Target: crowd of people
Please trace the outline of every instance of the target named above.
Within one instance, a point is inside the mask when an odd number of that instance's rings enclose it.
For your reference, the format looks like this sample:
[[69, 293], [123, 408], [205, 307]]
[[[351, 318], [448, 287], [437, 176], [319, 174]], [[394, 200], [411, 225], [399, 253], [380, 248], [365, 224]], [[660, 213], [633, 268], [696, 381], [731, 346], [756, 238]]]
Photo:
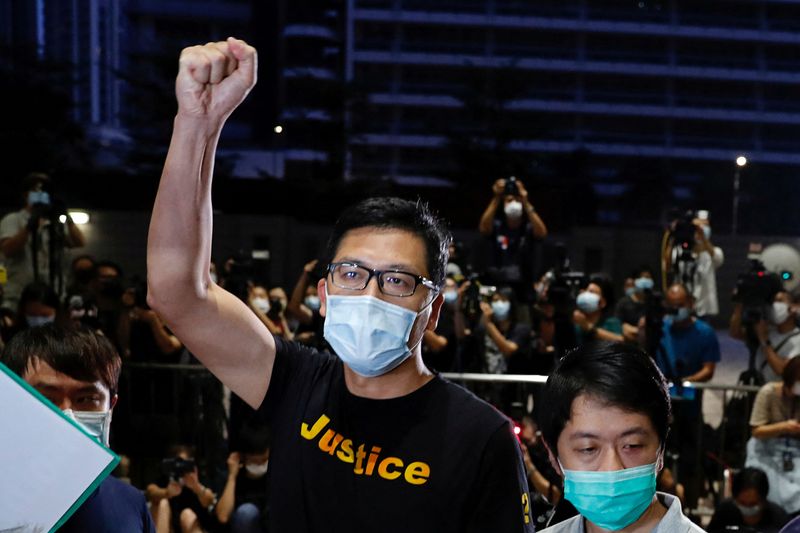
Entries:
[[[239, 256], [210, 262], [210, 225], [190, 198], [210, 198], [210, 169], [192, 151], [209, 149], [191, 133], [210, 111], [193, 100], [196, 89], [227, 82], [222, 117], [233, 111], [255, 81], [255, 50], [232, 39], [186, 50], [177, 84], [181, 111], [154, 210], [148, 249], [148, 274], [125, 275], [115, 262], [78, 254], [65, 269], [62, 249], [86, 245], [80, 229], [48, 198], [48, 177], [34, 173], [22, 182], [22, 208], [0, 220], [0, 245], [8, 272], [0, 317], [1, 361], [124, 457], [121, 466], [64, 526], [64, 531], [85, 531], [108, 517], [132, 527], [124, 531], [239, 532], [337, 530], [424, 531], [532, 531], [550, 525], [553, 531], [698, 531], [683, 513], [710, 491], [720, 500], [707, 530], [721, 532], [734, 525], [775, 532], [800, 511], [800, 337], [793, 294], [777, 289], [751, 330], [758, 341], [758, 370], [766, 379], [753, 404], [745, 463], [737, 465], [729, 499], [704, 469], [702, 391], [692, 385], [711, 380], [721, 356], [717, 335], [708, 320], [719, 312], [714, 270], [723, 262], [722, 250], [712, 244], [709, 218], [695, 218], [689, 255], [661, 257], [662, 278], [649, 266], [636, 266], [625, 280], [572, 272], [561, 263], [537, 274], [534, 253], [548, 231], [521, 179], [498, 179], [476, 228], [489, 247], [482, 266], [470, 265], [467, 247], [453, 241], [425, 204], [388, 198], [367, 200], [345, 211], [333, 229], [326, 263], [308, 261], [293, 287], [268, 286]], [[492, 381], [474, 386], [474, 396], [437, 375], [448, 371], [549, 376], [545, 387], [511, 388]], [[216, 376], [200, 384], [183, 365], [199, 362]], [[747, 338], [739, 305], [729, 320], [732, 337]], [[203, 77], [190, 68], [222, 61], [230, 64]], [[217, 136], [224, 119], [212, 122]]]

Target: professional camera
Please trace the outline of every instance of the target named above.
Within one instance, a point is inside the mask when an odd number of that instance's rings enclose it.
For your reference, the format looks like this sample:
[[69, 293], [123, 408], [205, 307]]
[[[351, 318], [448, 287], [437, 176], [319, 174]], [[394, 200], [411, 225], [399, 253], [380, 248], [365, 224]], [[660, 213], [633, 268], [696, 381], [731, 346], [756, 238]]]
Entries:
[[674, 220], [672, 228], [672, 236], [674, 244], [679, 246], [685, 250], [691, 250], [694, 244], [698, 227], [694, 222], [696, 216], [693, 210], [688, 210]]
[[480, 302], [490, 300], [492, 296], [497, 290], [496, 286], [481, 285], [478, 273], [470, 273], [467, 278], [470, 283], [469, 287], [465, 290], [462, 304], [465, 317], [470, 321], [474, 321], [478, 319], [482, 312], [480, 308]]
[[192, 459], [183, 459], [179, 457], [163, 459], [161, 464], [162, 472], [172, 480], [177, 481], [187, 474], [192, 473], [196, 467], [196, 462]]
[[783, 282], [780, 275], [767, 271], [764, 265], [760, 260], [752, 259], [749, 271], [738, 276], [734, 301], [743, 304], [743, 315], [742, 319], [744, 323], [754, 323], [764, 318], [763, 313], [764, 308], [770, 305], [776, 293], [783, 290]]
[[519, 193], [517, 186], [517, 180], [515, 176], [511, 176], [505, 180], [504, 195], [510, 195], [517, 196]]

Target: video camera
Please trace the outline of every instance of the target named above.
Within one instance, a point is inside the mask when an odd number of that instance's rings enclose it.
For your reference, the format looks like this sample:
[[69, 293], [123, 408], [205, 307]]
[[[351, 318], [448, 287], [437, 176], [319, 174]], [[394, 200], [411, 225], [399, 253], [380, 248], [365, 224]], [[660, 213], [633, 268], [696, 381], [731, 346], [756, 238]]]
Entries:
[[497, 290], [496, 286], [481, 285], [478, 273], [470, 273], [467, 278], [470, 283], [469, 287], [465, 290], [463, 300], [463, 312], [468, 321], [475, 321], [481, 316], [480, 301], [488, 301]]
[[163, 473], [169, 477], [172, 480], [176, 481], [180, 479], [184, 476], [194, 471], [196, 467], [196, 462], [192, 459], [183, 459], [179, 457], [175, 457], [171, 458], [167, 458], [162, 460], [161, 468]]
[[761, 260], [751, 258], [751, 265], [749, 271], [738, 276], [734, 301], [742, 304], [743, 310], [742, 322], [747, 323], [754, 323], [764, 318], [763, 309], [772, 303], [775, 294], [783, 289], [783, 281], [780, 275], [767, 270]]
[[547, 272], [545, 279], [547, 286], [547, 300], [554, 306], [555, 314], [570, 314], [575, 307], [575, 302], [580, 289], [587, 281], [586, 275], [582, 272], [572, 271], [565, 246], [561, 242], [555, 246], [556, 259], [554, 268]]
[[691, 251], [694, 244], [698, 227], [694, 222], [696, 215], [693, 210], [688, 210], [674, 219], [671, 230], [673, 243], [685, 250]]

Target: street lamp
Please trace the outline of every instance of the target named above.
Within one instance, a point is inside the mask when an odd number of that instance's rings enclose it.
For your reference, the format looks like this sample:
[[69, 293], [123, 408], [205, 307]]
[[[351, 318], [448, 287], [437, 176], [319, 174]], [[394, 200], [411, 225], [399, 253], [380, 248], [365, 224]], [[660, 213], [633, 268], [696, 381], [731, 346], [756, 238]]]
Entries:
[[739, 195], [740, 189], [740, 178], [741, 170], [745, 167], [748, 162], [746, 157], [743, 155], [739, 155], [735, 161], [736, 165], [734, 173], [733, 192], [732, 219], [732, 233], [734, 236], [737, 232], [738, 222]]

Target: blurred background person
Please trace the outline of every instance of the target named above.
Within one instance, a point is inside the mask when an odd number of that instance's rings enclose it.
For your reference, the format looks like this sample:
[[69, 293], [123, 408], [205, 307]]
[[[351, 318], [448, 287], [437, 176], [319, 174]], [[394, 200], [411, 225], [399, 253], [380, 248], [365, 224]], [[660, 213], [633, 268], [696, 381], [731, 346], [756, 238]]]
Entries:
[[[4, 289], [3, 306], [13, 309], [17, 306], [23, 288], [31, 282], [37, 281], [49, 284], [59, 293], [65, 289], [63, 277], [63, 249], [85, 246], [86, 240], [81, 230], [74, 222], [61, 201], [52, 195], [50, 178], [44, 173], [31, 173], [23, 179], [20, 188], [21, 209], [6, 215], [0, 222], [0, 251], [4, 255], [8, 279]], [[62, 214], [67, 222], [61, 223], [59, 218]]]
[[59, 298], [55, 291], [47, 284], [43, 282], [34, 282], [25, 286], [20, 296], [19, 302], [17, 324], [22, 329], [50, 324], [56, 322], [57, 314], [61, 306]]
[[319, 261], [315, 259], [305, 264], [302, 273], [296, 283], [287, 307], [287, 313], [290, 318], [296, 321], [298, 325], [295, 334], [295, 340], [304, 344], [320, 348], [324, 345], [323, 332], [324, 319], [319, 312], [321, 304], [317, 291], [316, 283], [324, 274], [317, 267]]
[[746, 467], [734, 474], [732, 484], [732, 498], [723, 499], [717, 506], [706, 530], [710, 533], [718, 533], [735, 530], [754, 531], [765, 533], [778, 533], [790, 518], [781, 507], [767, 499], [769, 491], [769, 482], [766, 474], [761, 470], [757, 468]]
[[576, 299], [576, 308], [572, 315], [576, 334], [576, 345], [593, 340], [602, 340], [620, 342], [624, 340], [622, 334], [622, 325], [618, 318], [612, 315], [609, 310], [613, 308], [613, 292], [611, 284], [607, 277], [601, 276], [593, 276], [587, 285], [581, 289]]
[[449, 276], [445, 278], [445, 283], [442, 292], [445, 302], [441, 309], [439, 319], [436, 330], [428, 330], [424, 333], [422, 343], [422, 354], [426, 367], [437, 372], [461, 372], [460, 362], [457, 358], [458, 350], [455, 326], [455, 315], [458, 302], [458, 286], [454, 278]]
[[785, 365], [782, 381], [766, 383], [759, 391], [754, 402], [750, 420], [752, 436], [747, 445], [747, 453], [746, 466], [762, 469], [767, 475], [769, 482], [768, 498], [780, 506], [789, 514], [800, 513], [800, 420], [800, 356], [795, 356]]
[[528, 193], [522, 182], [514, 177], [496, 180], [492, 188], [493, 196], [480, 219], [479, 226], [480, 233], [489, 239], [491, 247], [488, 267], [486, 273], [487, 283], [511, 286], [521, 302], [529, 302], [532, 298], [534, 254], [534, 240], [547, 237], [547, 228], [529, 200]]
[[268, 529], [268, 487], [266, 476], [268, 471], [270, 448], [269, 432], [264, 427], [258, 428], [246, 425], [240, 433], [236, 450], [230, 454], [227, 461], [228, 477], [214, 513], [221, 524], [227, 524], [231, 533], [266, 533]]
[[614, 315], [621, 321], [625, 340], [631, 342], [636, 342], [638, 335], [638, 326], [641, 320], [645, 316], [646, 292], [654, 290], [654, 277], [651, 269], [645, 265], [630, 274], [626, 281], [624, 296], [617, 302]]

